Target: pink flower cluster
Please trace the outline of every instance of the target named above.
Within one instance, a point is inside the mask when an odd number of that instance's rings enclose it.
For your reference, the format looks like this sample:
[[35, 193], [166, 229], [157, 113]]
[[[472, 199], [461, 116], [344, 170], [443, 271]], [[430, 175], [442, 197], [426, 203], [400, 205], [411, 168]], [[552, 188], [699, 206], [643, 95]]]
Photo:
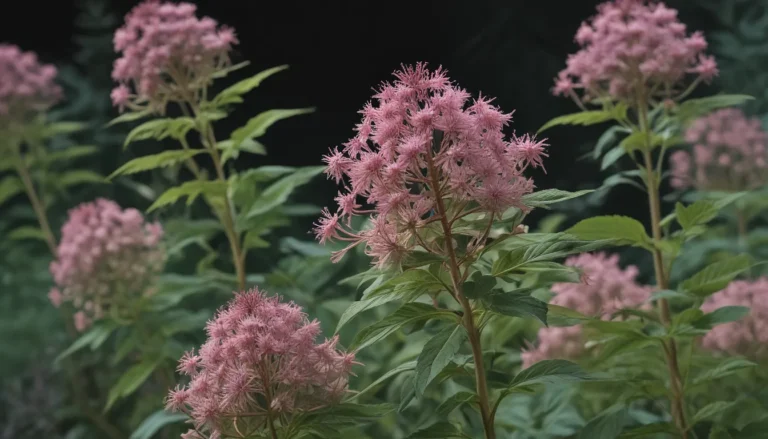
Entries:
[[[207, 17], [199, 19], [195, 16], [196, 6], [189, 3], [174, 4], [155, 0], [146, 0], [127, 14], [124, 26], [118, 29], [114, 36], [114, 49], [123, 55], [114, 63], [112, 77], [121, 84], [111, 92], [113, 104], [122, 108], [132, 102], [139, 104], [146, 102], [161, 110], [168, 100], [186, 100], [211, 81], [212, 74], [229, 62], [228, 54], [237, 39], [232, 28], [219, 27], [214, 19]], [[135, 92], [128, 86], [133, 85]]]
[[734, 108], [726, 108], [711, 113], [694, 121], [685, 132], [685, 140], [693, 145], [692, 152], [679, 150], [670, 155], [671, 178], [670, 183], [674, 188], [681, 189], [692, 187], [702, 190], [749, 190], [768, 184], [768, 138], [758, 118], [748, 118], [741, 110]]
[[62, 229], [61, 241], [57, 249], [57, 256], [50, 267], [56, 286], [49, 292], [49, 298], [56, 307], [64, 301], [72, 302], [77, 311], [74, 317], [77, 329], [81, 331], [87, 328], [93, 319], [101, 318], [110, 306], [124, 307], [132, 302], [138, 295], [146, 294], [155, 275], [163, 270], [166, 255], [159, 243], [164, 233], [159, 223], [147, 223], [139, 211], [131, 208], [123, 210], [115, 202], [98, 198], [95, 202], [82, 204], [69, 211], [69, 219]]
[[697, 75], [701, 80], [709, 80], [718, 74], [714, 58], [703, 55], [708, 43], [700, 32], [686, 36], [686, 26], [678, 21], [676, 10], [667, 7], [662, 3], [649, 2], [645, 0], [617, 0], [600, 4], [597, 8], [597, 15], [581, 25], [574, 39], [582, 49], [568, 57], [566, 69], [560, 72], [553, 91], [556, 95], [574, 96], [574, 89], [582, 89], [587, 100], [609, 96], [616, 100], [633, 100], [641, 93], [648, 97], [657, 96], [670, 97], [675, 87], [689, 74]]
[[[346, 392], [351, 368], [355, 363], [353, 354], [340, 352], [337, 348], [337, 337], [318, 344], [314, 342], [320, 333], [319, 321], [309, 322], [299, 306], [292, 303], [281, 303], [279, 297], [269, 297], [256, 288], [239, 294], [207, 324], [208, 341], [196, 353], [188, 352], [179, 362], [178, 370], [192, 378], [189, 384], [171, 391], [166, 401], [167, 409], [188, 413], [196, 430], [208, 434], [210, 438], [242, 437], [245, 432], [255, 433], [277, 419], [289, 419], [292, 414], [311, 411], [338, 402]], [[187, 437], [200, 438], [192, 429]]]
[[[527, 135], [506, 139], [502, 131], [511, 119], [511, 114], [505, 114], [491, 104], [491, 99], [481, 97], [471, 100], [468, 92], [453, 85], [442, 70], [429, 71], [425, 64], [420, 63], [395, 72], [395, 83], [383, 83], [374, 98], [375, 103], [368, 103], [361, 112], [363, 116], [356, 128], [356, 136], [346, 143], [341, 151], [337, 147], [324, 157], [327, 175], [339, 182], [344, 181], [344, 188], [337, 197], [338, 211], [332, 214], [326, 208], [323, 218], [316, 224], [315, 233], [321, 242], [337, 239], [350, 242], [348, 247], [334, 255], [334, 260], [341, 258], [346, 251], [360, 243], [365, 243], [367, 252], [379, 266], [395, 263], [417, 244], [419, 230], [431, 222], [439, 219], [441, 204], [453, 207], [469, 206], [483, 212], [498, 214], [513, 206], [525, 209], [520, 198], [534, 189], [533, 181], [523, 176], [523, 172], [528, 166], [541, 167], [545, 144]], [[351, 216], [371, 214], [372, 228], [357, 233], [349, 228]], [[368, 203], [372, 208], [364, 208], [362, 203]]]
[[719, 308], [726, 306], [745, 306], [750, 308], [750, 314], [738, 321], [715, 326], [702, 340], [702, 346], [710, 350], [745, 356], [755, 359], [765, 356], [768, 351], [768, 278], [762, 278], [752, 281], [733, 281], [725, 289], [710, 296], [700, 309], [705, 312], [712, 312]]
[[[557, 283], [550, 288], [556, 294], [550, 303], [572, 309], [585, 315], [609, 319], [612, 314], [622, 309], [642, 307], [650, 296], [652, 288], [638, 284], [636, 278], [639, 272], [636, 266], [631, 265], [623, 269], [619, 265], [619, 255], [607, 255], [603, 253], [585, 253], [567, 258], [566, 265], [579, 268], [583, 274], [583, 281], [579, 283]], [[573, 359], [579, 357], [584, 349], [580, 326], [564, 327], [546, 327], [539, 330], [539, 345], [534, 349], [522, 353], [524, 368], [542, 359], [553, 358]]]
[[22, 52], [18, 46], [7, 44], [0, 44], [0, 120], [11, 118], [17, 120], [22, 120], [36, 113], [45, 111], [55, 104], [61, 99], [62, 93], [61, 89], [54, 81], [58, 72], [54, 66], [45, 64], [40, 64], [36, 54], [32, 52]]

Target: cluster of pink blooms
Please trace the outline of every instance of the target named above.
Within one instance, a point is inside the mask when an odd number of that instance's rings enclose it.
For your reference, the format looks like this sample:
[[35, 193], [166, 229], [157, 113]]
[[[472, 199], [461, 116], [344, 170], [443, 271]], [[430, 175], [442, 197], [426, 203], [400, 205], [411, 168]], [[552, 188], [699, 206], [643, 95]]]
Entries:
[[[324, 157], [328, 177], [346, 183], [337, 198], [338, 211], [333, 214], [326, 210], [314, 230], [321, 243], [335, 239], [351, 242], [348, 247], [334, 255], [334, 260], [341, 258], [346, 251], [360, 243], [366, 243], [366, 251], [379, 266], [399, 262], [417, 243], [417, 232], [429, 222], [438, 220], [439, 203], [449, 204], [454, 207], [469, 206], [477, 211], [498, 214], [511, 207], [525, 208], [520, 198], [534, 189], [533, 181], [523, 176], [523, 172], [528, 166], [541, 167], [546, 144], [527, 135], [506, 139], [502, 131], [511, 119], [511, 114], [504, 114], [485, 97], [470, 100], [470, 93], [453, 85], [442, 70], [429, 71], [425, 64], [420, 63], [395, 72], [395, 83], [383, 83], [374, 98], [375, 103], [368, 103], [361, 112], [363, 120], [356, 127], [356, 136]], [[371, 214], [372, 228], [359, 232], [349, 229], [351, 216]], [[373, 207], [364, 209], [364, 202]]]
[[292, 414], [311, 411], [339, 402], [348, 389], [348, 380], [354, 361], [354, 354], [338, 351], [336, 337], [317, 344], [316, 339], [320, 333], [319, 321], [309, 321], [301, 308], [293, 303], [282, 303], [278, 297], [270, 297], [256, 289], [239, 294], [207, 324], [208, 341], [196, 353], [188, 352], [179, 362], [178, 370], [192, 378], [189, 384], [171, 391], [166, 401], [168, 409], [188, 413], [195, 428], [185, 437], [197, 439], [201, 438], [198, 432], [208, 434], [210, 438], [241, 437], [247, 432], [254, 433], [264, 427], [268, 419], [289, 419]]
[[54, 66], [45, 64], [40, 64], [36, 54], [32, 52], [22, 52], [18, 46], [7, 44], [0, 44], [0, 120], [11, 118], [17, 120], [23, 120], [29, 116], [46, 110], [55, 104], [61, 99], [62, 93], [61, 89], [54, 81], [58, 72]]
[[[576, 267], [582, 271], [584, 280], [580, 283], [558, 283], [553, 285], [551, 289], [556, 294], [551, 303], [572, 309], [584, 315], [608, 319], [614, 313], [622, 309], [642, 307], [650, 296], [653, 288], [639, 284], [635, 281], [639, 271], [636, 266], [631, 265], [623, 269], [619, 265], [619, 255], [607, 255], [603, 253], [584, 253], [566, 259], [566, 265]], [[541, 328], [538, 333], [539, 345], [534, 349], [522, 353], [523, 366], [527, 367], [540, 360], [553, 358], [568, 359], [578, 358], [584, 350], [584, 342], [580, 325], [569, 327], [549, 327]]]
[[582, 89], [587, 100], [608, 96], [617, 100], [634, 100], [639, 93], [654, 96], [671, 97], [674, 87], [689, 74], [693, 74], [704, 80], [709, 80], [719, 73], [714, 58], [703, 55], [708, 43], [699, 31], [687, 37], [685, 25], [678, 21], [676, 10], [667, 7], [662, 3], [649, 2], [645, 0], [617, 0], [599, 4], [598, 13], [588, 22], [583, 22], [574, 39], [582, 49], [568, 57], [566, 69], [560, 72], [553, 91], [556, 95], [574, 96], [574, 89]]
[[681, 189], [692, 187], [702, 190], [749, 190], [768, 184], [768, 138], [759, 118], [748, 118], [741, 110], [734, 108], [726, 108], [711, 113], [694, 121], [685, 132], [685, 140], [694, 145], [691, 152], [680, 150], [670, 155], [671, 178], [670, 183], [674, 188]]
[[112, 77], [121, 84], [111, 92], [112, 102], [122, 108], [132, 102], [141, 103], [147, 102], [160, 111], [168, 100], [186, 100], [211, 81], [212, 74], [229, 62], [228, 54], [237, 39], [232, 28], [219, 27], [214, 19], [207, 17], [199, 19], [195, 16], [196, 6], [189, 3], [171, 3], [149, 0], [137, 6], [127, 14], [124, 26], [117, 30], [114, 37], [115, 50], [123, 55], [114, 63]]
[[155, 275], [162, 271], [165, 260], [165, 253], [160, 243], [163, 233], [162, 227], [157, 223], [148, 223], [138, 210], [131, 208], [123, 210], [115, 202], [98, 198], [95, 202], [82, 204], [69, 211], [69, 219], [62, 229], [61, 241], [57, 249], [57, 256], [50, 267], [56, 286], [49, 293], [50, 300], [57, 307], [64, 301], [71, 302], [77, 311], [74, 317], [77, 329], [81, 331], [87, 328], [94, 319], [101, 318], [110, 306], [124, 306], [141, 294], [146, 294]]
[[744, 355], [751, 358], [764, 358], [768, 350], [768, 278], [761, 278], [753, 281], [733, 281], [725, 289], [710, 296], [700, 309], [705, 312], [712, 312], [717, 309], [726, 306], [743, 306], [751, 308], [749, 315], [738, 321], [715, 326], [702, 340], [703, 347], [715, 351], [738, 355]]

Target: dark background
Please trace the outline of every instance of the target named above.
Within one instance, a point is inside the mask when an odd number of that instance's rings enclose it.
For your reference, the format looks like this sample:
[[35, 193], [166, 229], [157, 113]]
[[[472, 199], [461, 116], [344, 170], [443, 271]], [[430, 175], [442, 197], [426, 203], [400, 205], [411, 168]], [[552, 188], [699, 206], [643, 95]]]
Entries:
[[[442, 65], [459, 84], [472, 93], [498, 97], [495, 102], [506, 112], [515, 110], [511, 131], [534, 132], [551, 117], [578, 110], [569, 100], [551, 96], [552, 79], [563, 66], [568, 54], [578, 49], [572, 39], [581, 21], [592, 15], [598, 2], [581, 0], [365, 1], [274, 1], [211, 0], [198, 2], [198, 15], [207, 15], [235, 28], [240, 40], [232, 61], [249, 60], [252, 65], [240, 72], [241, 77], [276, 65], [289, 64], [292, 68], [271, 78], [249, 96], [247, 100], [219, 130], [229, 132], [260, 111], [271, 108], [316, 107], [316, 113], [283, 121], [274, 126], [263, 140], [269, 151], [268, 157], [250, 156], [239, 159], [238, 166], [247, 167], [262, 164], [317, 165], [328, 148], [348, 140], [359, 117], [356, 113], [372, 95], [372, 89], [402, 63], [428, 62], [434, 67]], [[69, 63], [88, 34], [78, 27], [78, 14], [85, 2], [33, 0], [17, 2], [0, 17], [0, 39], [39, 53], [44, 62]], [[593, 145], [602, 128], [561, 127], [548, 132], [550, 157], [545, 162], [547, 172], [534, 175], [538, 188], [556, 187], [571, 190], [597, 187], [606, 176], [595, 162], [579, 158]], [[628, 186], [612, 191], [604, 201], [608, 212], [641, 215], [645, 210], [644, 194]], [[716, 25], [711, 13], [692, 2], [667, 2], [680, 10], [680, 18], [691, 28], [709, 32]], [[138, 1], [114, 0], [106, 4], [114, 19], [106, 26], [119, 27], [123, 16]], [[336, 189], [332, 183], [318, 183], [312, 188], [317, 204], [328, 204]], [[103, 72], [93, 80], [101, 79], [109, 86], [110, 59], [102, 59], [100, 66], [91, 61], [77, 68]]]

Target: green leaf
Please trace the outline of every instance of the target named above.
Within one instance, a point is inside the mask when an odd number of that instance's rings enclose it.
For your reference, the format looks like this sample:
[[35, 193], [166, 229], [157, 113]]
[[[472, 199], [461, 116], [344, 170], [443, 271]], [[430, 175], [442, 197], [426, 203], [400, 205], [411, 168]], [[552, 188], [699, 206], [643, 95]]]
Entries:
[[112, 333], [116, 329], [116, 325], [113, 323], [108, 323], [98, 323], [91, 327], [88, 331], [83, 334], [55, 359], [54, 363], [60, 362], [61, 360], [86, 347], [90, 347], [91, 351], [97, 349]]
[[144, 383], [159, 364], [157, 359], [145, 360], [135, 365], [125, 372], [109, 391], [106, 405], [103, 411], [107, 411], [120, 399], [129, 396], [135, 391]]
[[447, 326], [427, 342], [418, 357], [416, 369], [416, 393], [420, 398], [426, 388], [432, 381], [451, 361], [461, 348], [467, 338], [467, 334], [463, 326]]
[[262, 155], [267, 155], [266, 147], [258, 141], [251, 139], [244, 140], [237, 148], [235, 144], [231, 139], [223, 141], [217, 143], [217, 148], [223, 151], [222, 154], [222, 163], [226, 163], [230, 159], [238, 159], [240, 151], [245, 151], [253, 154]]
[[443, 401], [437, 408], [437, 414], [442, 417], [446, 417], [452, 412], [463, 405], [468, 404], [473, 404], [477, 403], [478, 399], [477, 395], [474, 393], [465, 391], [461, 391], [452, 395]]
[[578, 365], [569, 361], [555, 359], [557, 360], [543, 360], [538, 362], [519, 372], [511, 381], [508, 386], [508, 390], [538, 384], [552, 384], [587, 380], [591, 379], [590, 375], [586, 372]]
[[219, 106], [234, 103], [238, 103], [242, 102], [241, 96], [249, 92], [260, 85], [262, 81], [275, 74], [288, 68], [288, 65], [282, 65], [259, 72], [255, 75], [240, 81], [221, 91], [212, 101], [215, 106]]
[[620, 435], [624, 427], [629, 420], [628, 410], [623, 407], [615, 407], [607, 410], [602, 414], [589, 421], [582, 429], [576, 439], [615, 439]]
[[581, 221], [565, 232], [586, 240], [613, 240], [618, 245], [628, 245], [639, 246], [645, 248], [651, 248], [652, 239], [648, 236], [644, 227], [640, 222], [632, 218], [624, 216], [613, 215], [611, 216], [599, 216], [586, 219]]
[[448, 422], [438, 422], [426, 427], [418, 430], [408, 436], [407, 439], [460, 439], [469, 438], [471, 437], [465, 434], [456, 426]]
[[14, 176], [7, 176], [0, 181], [0, 205], [1, 205], [10, 199], [24, 191], [24, 186], [21, 180]]
[[442, 309], [438, 309], [433, 306], [422, 303], [407, 303], [402, 306], [391, 315], [372, 325], [364, 328], [359, 332], [350, 347], [351, 350], [360, 350], [383, 339], [406, 326], [414, 323], [423, 322], [434, 319], [458, 322], [459, 318], [456, 314], [450, 311]]
[[623, 156], [627, 154], [626, 150], [620, 146], [616, 146], [607, 152], [603, 157], [601, 161], [601, 165], [600, 169], [604, 170], [611, 166]]
[[692, 385], [697, 385], [706, 383], [710, 381], [728, 376], [747, 368], [755, 367], [757, 364], [742, 358], [727, 358], [716, 366], [706, 370], [695, 378], [692, 382]]
[[595, 161], [600, 157], [607, 146], [612, 144], [616, 141], [618, 132], [626, 131], [626, 129], [618, 125], [614, 125], [609, 128], [600, 136], [592, 153], [592, 157]]
[[131, 435], [129, 439], [150, 439], [163, 427], [169, 424], [179, 422], [188, 419], [188, 416], [182, 413], [169, 413], [164, 410], [158, 410], [147, 417]]
[[307, 183], [313, 178], [324, 171], [324, 167], [318, 166], [311, 167], [303, 167], [277, 181], [265, 189], [254, 202], [245, 216], [248, 220], [262, 214], [268, 212], [277, 206], [285, 203], [295, 188]]
[[612, 120], [616, 118], [616, 113], [611, 111], [598, 110], [594, 111], [584, 111], [577, 113], [570, 114], [557, 117], [544, 124], [536, 133], [540, 133], [554, 126], [563, 125], [573, 125], [588, 126]]
[[390, 378], [403, 372], [415, 370], [416, 366], [416, 361], [409, 361], [398, 366], [388, 371], [383, 375], [378, 378], [364, 389], [361, 391], [354, 394], [350, 399], [351, 400], [357, 399], [361, 396], [369, 393], [377, 388], [383, 383]]
[[157, 198], [153, 204], [146, 211], [150, 212], [158, 208], [175, 203], [182, 197], [188, 197], [187, 205], [191, 205], [197, 197], [201, 195], [210, 196], [225, 196], [227, 189], [227, 183], [222, 181], [207, 181], [198, 180], [194, 181], [186, 182], [180, 186], [174, 187], [167, 190]]
[[41, 133], [41, 137], [46, 138], [52, 137], [57, 135], [68, 134], [74, 133], [85, 129], [89, 126], [85, 123], [73, 122], [56, 122], [45, 125]]
[[195, 128], [195, 120], [189, 117], [180, 117], [178, 118], [165, 118], [150, 120], [132, 129], [127, 136], [124, 142], [124, 148], [134, 141], [150, 139], [162, 140], [168, 137], [179, 139], [185, 137], [189, 130]]
[[537, 319], [544, 324], [547, 325], [547, 314], [548, 308], [547, 303], [535, 298], [530, 295], [530, 290], [526, 289], [508, 292], [498, 291], [494, 291], [480, 299], [486, 307], [492, 311], [502, 315], [525, 318], [532, 317]]
[[677, 428], [672, 424], [668, 422], [660, 422], [645, 425], [627, 430], [618, 436], [621, 439], [646, 439], [649, 437], [654, 437], [659, 434], [670, 434], [677, 435]]
[[181, 163], [190, 158], [198, 154], [206, 151], [201, 149], [190, 150], [185, 149], [181, 150], [169, 150], [156, 154], [140, 157], [127, 162], [107, 177], [110, 180], [119, 175], [128, 175], [159, 168], [171, 166]]
[[704, 297], [721, 290], [727, 286], [734, 278], [751, 267], [752, 263], [752, 259], [749, 255], [743, 254], [713, 263], [709, 265], [685, 281], [681, 285], [681, 289], [686, 292], [700, 297]]
[[543, 208], [547, 209], [549, 205], [576, 198], [594, 191], [592, 190], [582, 190], [575, 192], [564, 191], [557, 189], [547, 189], [522, 196], [522, 202], [527, 206], [535, 208]]
[[577, 325], [593, 319], [569, 308], [564, 307], [552, 304], [548, 304], [547, 321], [548, 326], [560, 327]]
[[507, 239], [504, 245], [509, 246], [521, 243], [519, 246], [507, 251], [500, 251], [499, 258], [493, 263], [491, 274], [498, 277], [520, 269], [528, 264], [545, 261], [549, 261], [565, 257], [572, 254], [597, 250], [614, 242], [609, 240], [597, 241], [585, 241], [563, 233], [552, 234], [541, 241], [528, 241], [529, 237], [525, 236]]
[[15, 229], [8, 233], [7, 237], [11, 240], [17, 240], [32, 239], [39, 240], [45, 242], [47, 238], [44, 233], [40, 228], [31, 226], [22, 226]]
[[100, 150], [97, 146], [89, 145], [81, 145], [77, 146], [71, 146], [66, 148], [50, 151], [44, 157], [45, 161], [49, 163], [58, 163], [62, 161], [71, 160], [82, 157], [91, 155], [96, 153]]
[[312, 417], [321, 420], [327, 417], [360, 419], [371, 418], [380, 418], [392, 412], [394, 408], [389, 404], [363, 404], [348, 402], [345, 402], [317, 410], [312, 412]]
[[711, 420], [718, 415], [729, 409], [739, 402], [737, 401], [715, 401], [703, 407], [698, 411], [696, 413], [693, 418], [692, 424], [696, 424], [703, 421], [707, 420]]
[[234, 148], [240, 148], [241, 144], [247, 140], [258, 138], [264, 135], [269, 127], [281, 120], [296, 116], [314, 112], [315, 108], [301, 108], [299, 109], [274, 109], [265, 111], [250, 119], [244, 126], [233, 131], [231, 135], [231, 140]]
[[748, 95], [728, 94], [723, 94], [703, 98], [689, 99], [681, 103], [673, 110], [679, 120], [684, 122], [708, 113], [716, 109], [726, 107], [736, 106], [755, 98]]
[[146, 117], [152, 114], [152, 112], [149, 108], [145, 110], [128, 112], [121, 115], [109, 122], [106, 126], [107, 127], [115, 125], [121, 123], [133, 121]]
[[61, 188], [83, 184], [107, 183], [107, 180], [101, 175], [93, 171], [82, 169], [84, 170], [74, 170], [66, 172], [57, 176], [56, 180], [56, 184]]
[[675, 212], [678, 222], [683, 229], [687, 231], [696, 226], [705, 224], [712, 220], [717, 215], [718, 211], [713, 202], [706, 200], [700, 200], [688, 206], [685, 206], [679, 202], [675, 204]]
[[717, 309], [710, 313], [705, 314], [701, 317], [693, 322], [692, 325], [697, 328], [709, 329], [717, 325], [737, 321], [749, 314], [750, 309], [742, 306], [726, 306]]

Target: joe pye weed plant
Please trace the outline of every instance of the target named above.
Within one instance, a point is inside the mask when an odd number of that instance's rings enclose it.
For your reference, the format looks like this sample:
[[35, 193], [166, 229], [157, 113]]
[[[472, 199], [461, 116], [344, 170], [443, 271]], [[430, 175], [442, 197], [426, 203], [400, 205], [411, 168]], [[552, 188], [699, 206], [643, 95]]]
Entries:
[[[638, 358], [645, 352], [661, 352], [667, 372], [664, 378], [673, 428], [664, 422], [644, 426], [638, 429], [646, 434], [667, 432], [683, 438], [696, 437], [696, 424], [713, 421], [716, 431], [734, 426], [723, 414], [735, 403], [711, 400], [716, 395], [694, 398], [687, 393], [697, 385], [726, 376], [753, 364], [737, 358], [726, 358], [709, 370], [698, 370], [691, 359], [699, 338], [717, 325], [738, 320], [750, 311], [742, 306], [700, 307], [709, 296], [726, 287], [731, 280], [748, 270], [753, 264], [752, 258], [743, 253], [714, 263], [675, 285], [670, 285], [670, 272], [684, 244], [700, 235], [723, 207], [742, 197], [744, 193], [716, 193], [688, 205], [678, 202], [667, 215], [662, 210], [660, 191], [664, 175], [662, 167], [669, 149], [685, 143], [685, 130], [690, 121], [715, 109], [738, 104], [747, 100], [748, 96], [720, 95], [706, 98], [686, 99], [699, 83], [711, 80], [717, 73], [716, 61], [704, 54], [707, 44], [702, 33], [687, 34], [685, 26], [677, 20], [677, 12], [660, 3], [630, 0], [600, 4], [597, 15], [582, 24], [575, 38], [582, 49], [568, 58], [567, 68], [557, 77], [554, 93], [572, 98], [583, 111], [553, 119], [542, 130], [558, 125], [588, 125], [611, 121], [618, 124], [606, 133], [600, 143], [601, 148], [619, 136], [622, 140], [611, 150], [594, 152], [597, 157], [604, 153], [603, 169], [624, 155], [636, 162], [637, 170], [624, 171], [612, 182], [627, 181], [647, 191], [651, 233], [636, 219], [620, 216], [591, 217], [576, 224], [568, 232], [583, 239], [609, 239], [620, 245], [636, 246], [648, 250], [653, 260], [656, 287], [651, 299], [656, 305], [655, 312], [634, 311], [642, 320], [597, 327], [601, 343], [623, 343], [633, 348], [631, 352], [615, 354]], [[718, 164], [735, 184], [746, 171], [733, 166], [725, 157]], [[684, 164], [679, 152], [674, 157], [677, 169], [672, 181], [673, 186], [682, 186], [680, 167]], [[722, 173], [699, 170], [710, 179]], [[696, 145], [696, 155], [704, 147]]]

